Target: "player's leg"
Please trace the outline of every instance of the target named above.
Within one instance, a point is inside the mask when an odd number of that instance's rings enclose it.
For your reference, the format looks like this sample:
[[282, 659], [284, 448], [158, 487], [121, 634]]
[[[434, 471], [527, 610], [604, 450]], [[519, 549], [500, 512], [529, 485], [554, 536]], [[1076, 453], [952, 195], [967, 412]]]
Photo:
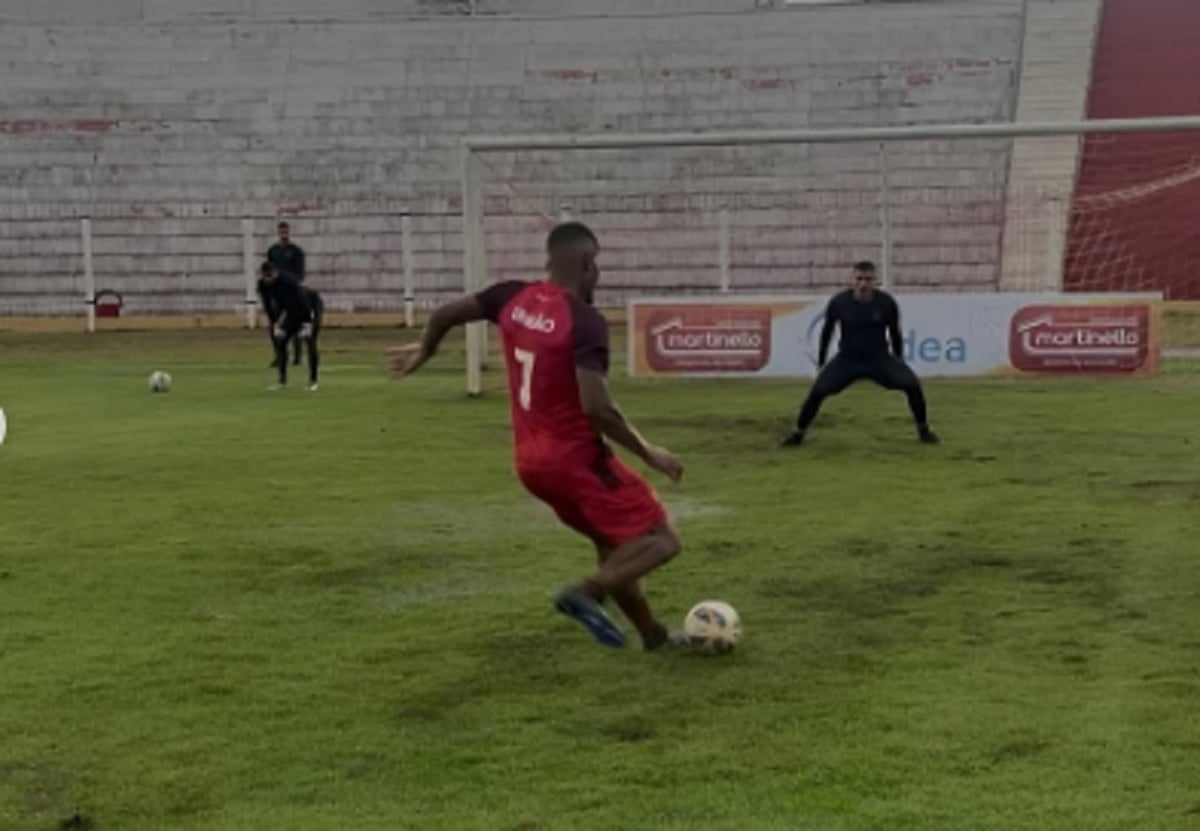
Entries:
[[309, 391], [316, 391], [318, 387], [318, 376], [320, 359], [318, 341], [322, 325], [323, 307], [318, 304], [315, 310], [315, 314], [311, 336], [307, 342], [307, 347], [309, 370]]
[[781, 441], [784, 446], [797, 446], [803, 443], [806, 432], [818, 414], [823, 403], [826, 399], [838, 394], [863, 377], [861, 370], [854, 362], [839, 354], [823, 367], [818, 374], [808, 395], [802, 405], [798, 416], [796, 429]]
[[669, 634], [653, 615], [638, 584], [639, 579], [666, 563], [681, 550], [681, 543], [675, 531], [665, 523], [631, 540], [611, 546], [611, 552], [593, 573], [575, 585], [564, 588], [555, 598], [555, 606], [560, 612], [576, 619], [590, 631], [594, 639], [607, 646], [623, 646], [624, 636], [599, 605], [606, 596], [611, 596], [637, 629], [646, 649], [655, 649], [668, 639]]
[[[610, 591], [609, 595], [624, 615], [636, 628], [646, 650], [656, 649], [671, 641], [671, 632], [654, 614], [642, 590], [640, 582], [616, 587]], [[598, 555], [598, 563], [602, 565], [611, 558], [614, 548], [604, 540], [594, 539]]]
[[[530, 467], [518, 465], [517, 474], [528, 492], [553, 509], [563, 524], [590, 539], [598, 545], [607, 544], [591, 525], [581, 509], [580, 501], [574, 490], [577, 485], [570, 469], [563, 465]], [[625, 636], [600, 605], [599, 599], [570, 587], [559, 592], [554, 603], [556, 609], [578, 621], [598, 643], [611, 647], [622, 647], [625, 642]]]
[[319, 365], [320, 360], [317, 331], [315, 327], [313, 335], [307, 342], [307, 347], [309, 370], [309, 391], [315, 391], [318, 389]]
[[275, 326], [275, 320], [268, 319], [267, 333], [271, 344], [273, 358], [269, 368], [276, 368], [278, 364], [278, 353], [276, 339], [274, 332]]
[[275, 367], [278, 373], [278, 386], [282, 387], [286, 385], [287, 381], [288, 361], [288, 342], [292, 336], [285, 332], [284, 337], [274, 338], [275, 354]]
[[670, 636], [669, 629], [656, 618], [642, 590], [640, 582], [614, 588], [610, 595], [625, 616], [636, 628], [646, 650], [653, 650], [667, 642]]
[[660, 644], [663, 633], [636, 584], [641, 577], [673, 558], [681, 548], [678, 536], [668, 523], [666, 513], [654, 492], [638, 474], [615, 457], [603, 456], [590, 465], [568, 462], [541, 470], [518, 470], [527, 489], [552, 507], [565, 524], [592, 539], [601, 555], [597, 570], [574, 586], [563, 589], [555, 599], [556, 609], [580, 622], [598, 642], [611, 647], [624, 645], [624, 635], [599, 604], [604, 597], [611, 595], [641, 633], [650, 648]]
[[638, 473], [615, 457], [605, 455], [589, 467], [578, 469], [569, 490], [574, 494], [601, 555], [597, 569], [572, 589], [596, 601], [610, 595], [637, 629], [647, 649], [655, 649], [669, 639], [669, 631], [655, 617], [641, 589], [640, 580], [675, 557], [682, 550], [682, 542], [669, 521], [665, 510], [651, 487]]
[[871, 369], [872, 380], [887, 389], [903, 391], [906, 396], [909, 408], [920, 439], [923, 443], [936, 444], [940, 440], [928, 425], [927, 405], [922, 386], [915, 372], [904, 362], [889, 353], [877, 360]]
[[610, 554], [599, 566], [595, 572], [581, 582], [580, 588], [597, 598], [620, 591], [624, 588], [634, 586], [641, 578], [670, 561], [682, 550], [682, 543], [677, 533], [664, 519], [659, 525], [633, 538], [613, 546]]

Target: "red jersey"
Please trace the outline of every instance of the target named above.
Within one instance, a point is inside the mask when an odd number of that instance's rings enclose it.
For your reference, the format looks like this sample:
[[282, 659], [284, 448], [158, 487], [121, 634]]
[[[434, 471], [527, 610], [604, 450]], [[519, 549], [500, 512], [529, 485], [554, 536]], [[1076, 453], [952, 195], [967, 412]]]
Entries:
[[511, 281], [495, 284], [477, 295], [487, 318], [500, 327], [509, 384], [511, 416], [518, 464], [537, 465], [584, 457], [585, 463], [594, 459], [602, 441], [582, 408], [576, 376], [576, 367], [607, 373], [609, 362], [608, 324], [598, 311], [554, 283]]

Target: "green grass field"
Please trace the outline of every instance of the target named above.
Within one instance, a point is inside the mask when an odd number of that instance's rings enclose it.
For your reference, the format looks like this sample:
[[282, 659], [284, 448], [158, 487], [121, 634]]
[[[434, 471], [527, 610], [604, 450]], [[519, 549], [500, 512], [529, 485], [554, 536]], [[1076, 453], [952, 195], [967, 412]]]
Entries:
[[[929, 383], [928, 391], [941, 448], [915, 443], [901, 396], [861, 386], [830, 403], [802, 451], [776, 449], [803, 389], [787, 383], [614, 383], [621, 404], [648, 436], [678, 452], [690, 467], [681, 487], [660, 486], [685, 536], [686, 552], [647, 584], [652, 601], [674, 622], [698, 599], [725, 598], [741, 611], [747, 634], [738, 653], [721, 658], [604, 651], [549, 607], [552, 592], [590, 567], [591, 551], [527, 498], [511, 474], [506, 405], [493, 372], [485, 400], [463, 398], [461, 360], [450, 353], [404, 384], [383, 377], [381, 351], [402, 332], [330, 330], [321, 392], [266, 393], [268, 349], [263, 333], [177, 332], [82, 335], [0, 335], [0, 406], [8, 412], [9, 438], [0, 451], [0, 830], [93, 826], [104, 831], [679, 829], [925, 830], [1184, 829], [1200, 827], [1200, 670], [1197, 429], [1200, 381], [1185, 370], [1149, 380]], [[154, 367], [174, 373], [174, 391], [151, 396], [144, 381]]]

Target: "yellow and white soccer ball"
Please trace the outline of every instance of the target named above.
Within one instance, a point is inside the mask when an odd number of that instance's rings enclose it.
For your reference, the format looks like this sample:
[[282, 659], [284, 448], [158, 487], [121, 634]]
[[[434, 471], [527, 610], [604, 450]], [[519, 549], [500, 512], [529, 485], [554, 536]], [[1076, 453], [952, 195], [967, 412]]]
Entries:
[[148, 380], [148, 385], [150, 390], [155, 393], [163, 393], [168, 392], [171, 388], [172, 382], [172, 378], [167, 372], [156, 370], [150, 376]]
[[684, 631], [694, 647], [709, 653], [720, 654], [732, 651], [742, 636], [742, 627], [739, 614], [728, 602], [716, 600], [705, 600], [695, 605], [688, 613], [684, 622]]

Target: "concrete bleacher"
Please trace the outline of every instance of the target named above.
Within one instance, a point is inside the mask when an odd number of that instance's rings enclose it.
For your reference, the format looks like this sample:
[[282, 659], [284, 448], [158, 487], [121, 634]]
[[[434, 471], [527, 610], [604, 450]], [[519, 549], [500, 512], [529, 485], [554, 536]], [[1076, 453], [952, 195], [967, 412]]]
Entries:
[[[1013, 144], [1007, 192], [1004, 241], [1000, 287], [1006, 289], [1057, 290], [1061, 288], [1067, 235], [1081, 148], [1078, 136], [1019, 138]], [[1102, 0], [1032, 0], [1028, 7], [1016, 120], [1020, 122], [1083, 121]]]
[[[411, 211], [420, 299], [430, 301], [458, 290], [462, 277], [458, 141], [466, 134], [853, 127], [1008, 120], [1016, 115], [1025, 23], [1022, 0], [880, 3], [787, 9], [761, 0], [476, 0], [252, 0], [80, 0], [71, 4], [23, 4], [0, 11], [0, 48], [6, 60], [0, 103], [0, 314], [80, 314], [80, 217], [92, 218], [97, 286], [121, 291], [130, 313], [232, 311], [244, 296], [241, 221], [254, 217], [259, 250], [266, 251], [276, 217], [287, 217], [310, 258], [310, 278], [335, 310], [399, 308], [400, 213]], [[496, 276], [537, 272], [541, 232], [563, 206], [594, 223], [604, 236], [611, 301], [636, 292], [710, 287], [716, 282], [716, 215], [722, 205], [732, 214], [734, 286], [763, 291], [825, 289], [841, 278], [846, 260], [880, 256], [880, 153], [871, 145], [804, 145], [749, 149], [505, 155], [488, 159], [489, 269]], [[887, 148], [893, 280], [898, 287], [992, 288], [998, 285], [1012, 142], [921, 142]]]

